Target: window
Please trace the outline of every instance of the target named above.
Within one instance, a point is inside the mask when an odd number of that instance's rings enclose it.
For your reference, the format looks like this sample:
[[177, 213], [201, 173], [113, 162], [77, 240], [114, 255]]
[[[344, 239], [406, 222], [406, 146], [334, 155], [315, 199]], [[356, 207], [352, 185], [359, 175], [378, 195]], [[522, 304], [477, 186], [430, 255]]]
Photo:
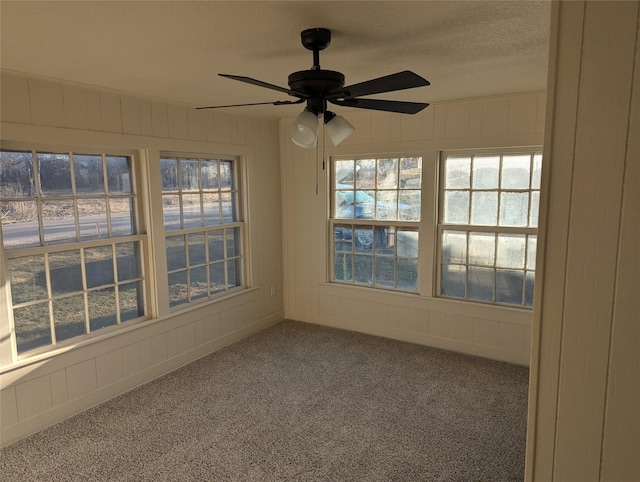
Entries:
[[542, 154], [538, 152], [506, 152], [494, 154], [443, 154], [441, 161], [440, 209], [438, 231], [440, 242], [440, 261], [439, 296], [467, 299], [483, 302], [531, 307], [533, 303], [533, 296]]
[[332, 165], [332, 216], [331, 220], [332, 244], [332, 281], [388, 289], [418, 292], [418, 225], [420, 217], [422, 178], [422, 157], [393, 157], [358, 159], [334, 159]]
[[243, 286], [243, 223], [240, 216], [238, 189], [238, 161], [231, 159], [215, 159], [175, 155], [162, 155], [161, 160], [162, 196], [169, 291], [169, 303], [171, 307], [210, 298]]
[[140, 233], [135, 177], [137, 170], [133, 156], [128, 154], [21, 150], [4, 150], [0, 151], [0, 206], [2, 237], [10, 289], [12, 318], [18, 355], [35, 350], [43, 351], [72, 340], [77, 340], [97, 332], [145, 317], [145, 278], [142, 252], [145, 248], [145, 236]]

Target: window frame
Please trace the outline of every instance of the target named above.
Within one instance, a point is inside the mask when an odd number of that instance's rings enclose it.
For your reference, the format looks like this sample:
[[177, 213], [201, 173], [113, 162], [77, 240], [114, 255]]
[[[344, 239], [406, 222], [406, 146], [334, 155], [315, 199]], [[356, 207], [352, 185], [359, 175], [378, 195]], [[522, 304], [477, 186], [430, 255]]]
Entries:
[[[0, 327], [0, 331], [9, 330], [9, 345], [11, 349], [11, 361], [18, 362], [38, 355], [53, 353], [132, 326], [145, 321], [151, 317], [152, 306], [149, 264], [151, 244], [147, 227], [143, 161], [140, 151], [129, 149], [63, 144], [49, 144], [25, 141], [2, 141], [0, 146], [3, 151], [31, 153], [34, 166], [35, 195], [26, 199], [36, 202], [38, 231], [40, 238], [40, 245], [20, 247], [4, 247], [4, 228], [0, 227], [0, 254], [3, 259], [3, 287], [6, 306], [1, 308], [1, 312], [7, 315], [7, 326]], [[106, 206], [111, 199], [130, 199], [133, 204], [131, 212], [136, 224], [132, 234], [108, 236], [97, 239], [83, 239], [80, 229], [80, 215], [78, 211], [78, 200], [103, 198]], [[115, 277], [111, 283], [97, 286], [88, 286], [85, 260], [86, 250], [101, 247], [110, 247], [113, 254], [119, 244], [137, 243], [138, 254], [137, 259], [139, 274], [134, 278], [119, 280]], [[119, 290], [115, 288], [130, 283], [140, 283], [140, 305], [143, 315], [122, 321], [122, 308], [118, 305], [116, 309], [116, 324], [91, 330], [88, 294], [102, 289], [106, 286], [114, 288], [114, 296], [117, 303]], [[10, 261], [28, 256], [43, 256], [42, 268], [45, 278], [46, 298], [13, 303], [11, 285]], [[47, 303], [51, 343], [18, 352], [14, 313], [15, 308]], [[43, 196], [39, 179], [37, 153], [70, 155], [71, 195], [59, 196]], [[51, 199], [71, 201], [74, 205], [74, 222], [76, 230], [76, 238], [47, 243], [41, 205]], [[82, 289], [56, 296], [52, 292], [49, 258], [52, 254], [78, 251], [78, 264], [81, 274]], [[85, 333], [56, 341], [53, 303], [57, 300], [79, 295], [83, 296]], [[73, 156], [101, 156], [105, 192], [100, 194], [78, 193]], [[131, 163], [131, 193], [112, 195], [109, 191], [106, 168], [106, 157], [128, 157]], [[105, 217], [108, 233], [112, 233], [111, 209], [106, 209]], [[117, 258], [113, 255], [114, 277], [117, 272], [116, 268]], [[19, 199], [7, 197], [2, 199]]]
[[[423, 242], [421, 238], [422, 226], [424, 218], [425, 156], [417, 152], [391, 152], [385, 153], [350, 155], [336, 155], [329, 158], [329, 168], [328, 211], [329, 215], [328, 224], [328, 279], [329, 283], [402, 293], [420, 296], [422, 279], [420, 254], [422, 250], [421, 246]], [[393, 159], [400, 160], [404, 158], [420, 158], [420, 187], [417, 189], [420, 193], [419, 212], [416, 220], [400, 220], [398, 215], [395, 219], [356, 218], [354, 209], [354, 218], [336, 218], [336, 190], [336, 168], [334, 164], [338, 161], [351, 160], [355, 161], [372, 159], [376, 160]], [[394, 259], [394, 286], [373, 283], [366, 283], [336, 279], [335, 266], [335, 228], [342, 225], [351, 225], [352, 233], [355, 238], [355, 230], [362, 226], [371, 227], [375, 237], [377, 228], [391, 228], [395, 230], [394, 237], [403, 227], [407, 231], [416, 231], [418, 238], [415, 258], [411, 257], [399, 256], [397, 246], [393, 255], [380, 254], [381, 257]], [[397, 264], [399, 259], [415, 259], [416, 267], [415, 289], [398, 287]], [[375, 274], [376, 251], [374, 242], [371, 255], [372, 259], [372, 270]], [[396, 187], [392, 189], [398, 193], [397, 200], [398, 206], [400, 203], [401, 183], [399, 178]], [[389, 191], [389, 189], [379, 189], [375, 186], [365, 191], [373, 191], [375, 200], [377, 191]], [[353, 242], [352, 255], [358, 254]], [[355, 197], [357, 191], [354, 180], [353, 192]]]
[[[158, 189], [160, 218], [162, 222], [162, 233], [155, 242], [167, 264], [166, 244], [168, 238], [182, 236], [184, 241], [185, 261], [185, 268], [171, 269], [164, 263], [166, 276], [163, 283], [167, 290], [166, 300], [168, 313], [177, 313], [202, 304], [215, 301], [226, 296], [244, 291], [250, 287], [246, 213], [245, 208], [245, 177], [244, 160], [242, 156], [230, 154], [214, 154], [209, 151], [197, 152], [160, 150], [158, 154], [158, 166], [165, 159], [176, 159], [178, 176], [177, 181], [177, 190], [165, 192], [161, 184]], [[233, 184], [230, 190], [232, 197], [231, 201], [237, 220], [228, 223], [208, 224], [192, 227], [184, 227], [183, 204], [180, 201], [180, 228], [167, 230], [164, 219], [164, 196], [199, 195], [201, 219], [204, 223], [204, 207], [202, 195], [213, 190], [203, 189], [202, 180], [200, 176], [198, 189], [184, 190], [179, 159], [190, 160], [198, 160], [199, 172], [202, 161], [230, 162], [233, 167]], [[191, 299], [190, 270], [207, 266], [207, 296]], [[181, 272], [186, 272], [187, 300], [171, 305], [169, 276]], [[188, 241], [189, 235], [202, 234], [205, 240], [205, 264], [190, 265]], [[210, 260], [208, 237], [210, 232], [221, 231], [224, 238], [223, 246], [224, 254], [223, 259]], [[212, 292], [210, 266], [224, 263], [225, 290]], [[226, 232], [235, 229], [239, 234], [239, 255], [228, 257], [227, 252]], [[240, 263], [240, 285], [229, 287], [229, 280], [227, 264], [233, 260]], [[223, 191], [220, 186], [216, 191], [221, 194]], [[163, 177], [159, 168], [160, 177]]]
[[[535, 264], [531, 270], [527, 264], [529, 256], [528, 239], [533, 236], [537, 239], [539, 226], [530, 226], [529, 218], [531, 214], [532, 193], [536, 191], [540, 193], [541, 186], [533, 187], [532, 182], [534, 175], [533, 163], [535, 156], [540, 156], [540, 165], [542, 169], [542, 146], [526, 146], [491, 149], [477, 149], [443, 150], [438, 152], [438, 168], [437, 211], [435, 237], [436, 244], [434, 266], [435, 282], [432, 295], [436, 298], [462, 302], [478, 303], [484, 305], [518, 309], [531, 311], [533, 304], [526, 304], [526, 293], [527, 273], [531, 272], [535, 273]], [[497, 216], [496, 225], [487, 225], [471, 224], [471, 214], [472, 204], [470, 195], [468, 205], [468, 224], [444, 223], [445, 194], [447, 190], [445, 186], [445, 170], [444, 165], [447, 157], [456, 157], [493, 156], [500, 156], [500, 165], [498, 187], [490, 190], [497, 192]], [[468, 297], [469, 273], [469, 257], [468, 250], [470, 233], [490, 233], [495, 234], [495, 240], [494, 257], [497, 253], [498, 234], [516, 234], [525, 236], [524, 246], [524, 260], [522, 269], [518, 268], [512, 268], [523, 273], [522, 300], [521, 304], [496, 301], [496, 286], [497, 282], [495, 271], [499, 269], [495, 260], [490, 268], [494, 269], [493, 300], [489, 301]], [[499, 226], [500, 206], [500, 196], [501, 192], [525, 192], [529, 193], [527, 207], [527, 226]], [[506, 155], [520, 155], [531, 155], [528, 189], [502, 188], [502, 157]], [[443, 231], [454, 231], [465, 232], [467, 237], [466, 263], [443, 263]], [[466, 267], [465, 276], [465, 297], [442, 295], [442, 268], [444, 264], [454, 264]], [[468, 191], [471, 195], [474, 191], [486, 191], [486, 189], [474, 189], [472, 184], [473, 176], [473, 171], [470, 167], [469, 188], [452, 189]], [[535, 257], [535, 248], [532, 253]]]

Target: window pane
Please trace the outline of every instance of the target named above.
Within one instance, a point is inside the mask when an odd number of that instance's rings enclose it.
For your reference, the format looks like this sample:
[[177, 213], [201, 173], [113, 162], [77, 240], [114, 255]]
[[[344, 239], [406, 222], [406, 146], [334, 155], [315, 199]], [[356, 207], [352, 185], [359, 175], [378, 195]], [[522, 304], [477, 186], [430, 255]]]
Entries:
[[396, 189], [398, 186], [398, 159], [378, 159], [376, 184], [378, 189]]
[[525, 261], [525, 235], [509, 234], [498, 234], [496, 265], [497, 267], [510, 268], [518, 268], [523, 269]]
[[352, 242], [353, 236], [352, 225], [336, 224], [334, 227], [334, 251], [338, 252], [342, 251], [351, 252], [353, 247]]
[[197, 191], [200, 189], [199, 176], [199, 170], [198, 161], [194, 159], [181, 159], [180, 162], [181, 173], [182, 183], [182, 191]]
[[220, 196], [218, 192], [214, 193], [203, 193], [203, 202], [204, 224], [205, 226], [218, 225], [222, 223], [222, 211], [220, 201]]
[[534, 290], [535, 272], [526, 272], [525, 283], [525, 306], [532, 306], [534, 301]]
[[80, 262], [80, 250], [72, 250], [55, 253], [50, 253], [48, 256], [52, 295], [61, 295], [83, 290], [82, 279], [82, 274]]
[[471, 214], [471, 224], [476, 225], [494, 226], [497, 224], [498, 204], [498, 192], [477, 191], [472, 193]]
[[375, 283], [377, 286], [388, 287], [395, 287], [395, 263], [393, 257], [389, 257], [377, 256], [375, 266]]
[[468, 297], [471, 299], [475, 299], [485, 301], [493, 301], [494, 291], [494, 270], [491, 268], [482, 268], [470, 266], [468, 274]]
[[73, 158], [74, 162], [74, 168], [76, 191], [77, 195], [93, 195], [104, 194], [105, 192], [102, 156], [90, 155], [84, 155], [74, 154]]
[[162, 182], [162, 192], [173, 192], [178, 191], [177, 159], [173, 158], [160, 158], [160, 166]]
[[129, 242], [116, 244], [117, 270], [117, 277], [119, 282], [138, 278], [142, 277], [140, 254], [140, 247], [139, 242]]
[[355, 186], [357, 190], [364, 190], [375, 189], [375, 171], [376, 163], [375, 159], [365, 159], [361, 160], [357, 160], [355, 169], [356, 173], [356, 179]]
[[535, 154], [533, 157], [533, 168], [531, 184], [531, 189], [540, 189], [541, 182], [542, 154]]
[[469, 191], [446, 191], [444, 199], [444, 222], [451, 224], [468, 224], [469, 220]]
[[42, 213], [44, 233], [45, 244], [49, 245], [54, 244], [59, 244], [71, 241], [76, 242], [76, 228], [73, 201], [67, 200], [58, 200], [54, 201], [46, 201], [42, 202]]
[[44, 346], [52, 344], [51, 336], [49, 306], [48, 302], [37, 304], [15, 309], [13, 311], [14, 323], [16, 336], [17, 348], [18, 353]]
[[0, 208], [4, 214], [1, 217], [3, 240], [5, 248], [40, 246], [40, 234], [38, 222], [37, 205], [36, 201], [8, 201], [6, 202], [0, 202]]
[[207, 266], [200, 266], [202, 267], [193, 268], [189, 270], [190, 282], [190, 294], [191, 300], [194, 300], [204, 298], [208, 296], [208, 284], [207, 273], [208, 269]]
[[166, 238], [167, 271], [171, 271], [186, 268], [186, 263], [185, 244], [183, 236], [171, 236]]
[[[400, 242], [396, 240], [396, 230], [400, 229], [393, 226], [374, 226], [374, 245], [376, 257], [382, 255], [394, 256], [396, 253], [396, 244], [398, 244], [398, 253], [403, 249], [410, 251], [412, 247], [411, 242], [407, 239], [404, 246], [400, 246]], [[406, 231], [412, 232], [410, 227]]]
[[531, 202], [529, 220], [529, 227], [538, 227], [539, 206], [539, 202], [540, 192], [538, 191], [532, 191], [531, 194]]
[[413, 259], [399, 258], [397, 261], [397, 287], [402, 289], [413, 290], [417, 290], [418, 264], [417, 259]]
[[35, 176], [31, 151], [30, 152], [0, 151], [0, 197], [5, 198], [14, 198], [33, 197], [36, 195], [35, 184]]
[[498, 302], [522, 305], [523, 301], [523, 287], [524, 271], [509, 270], [502, 270], [498, 269], [496, 272], [496, 301]]
[[44, 255], [36, 255], [17, 258], [8, 260], [8, 271], [10, 276], [12, 300], [13, 304], [18, 304], [26, 302], [47, 299], [47, 295], [44, 259]]
[[233, 162], [229, 161], [220, 161], [219, 170], [220, 168], [220, 184], [222, 190], [236, 190], [233, 166]]
[[475, 156], [473, 160], [473, 178], [472, 189], [497, 189], [499, 186], [499, 174], [500, 160], [499, 156]]
[[109, 236], [106, 209], [106, 203], [104, 199], [77, 199], [80, 233], [80, 237], [82, 241], [93, 239], [105, 238]]
[[354, 277], [354, 281], [358, 283], [362, 283], [371, 284], [373, 277], [373, 257], [365, 255], [354, 255], [354, 269], [355, 273]]
[[207, 190], [215, 190], [219, 189], [219, 180], [218, 163], [214, 160], [202, 160], [201, 163], [202, 187]]
[[336, 160], [334, 164], [335, 172], [335, 177], [336, 187], [337, 189], [339, 184], [348, 184], [353, 188], [355, 177], [355, 164], [353, 160]]
[[530, 171], [531, 155], [503, 155], [501, 186], [504, 189], [528, 189], [530, 185]]
[[69, 154], [36, 153], [37, 157], [39, 177], [42, 195], [48, 197], [72, 196], [71, 171]]
[[87, 288], [91, 288], [104, 285], [114, 284], [113, 258], [111, 246], [98, 247], [88, 248], [84, 249], [85, 268]]
[[372, 248], [373, 244], [373, 228], [371, 225], [366, 227], [357, 227], [354, 229], [355, 245], [355, 250], [358, 252], [367, 252]]
[[116, 308], [115, 286], [99, 290], [87, 292], [90, 327], [91, 332], [110, 326], [117, 325]]
[[53, 315], [56, 339], [59, 342], [71, 338], [82, 335], [86, 333], [84, 295], [75, 295], [69, 297], [53, 300]]
[[400, 189], [412, 189], [421, 190], [422, 157], [412, 157], [410, 158], [402, 158], [400, 165]]
[[493, 266], [495, 259], [495, 233], [489, 233], [471, 232], [469, 235], [469, 244], [468, 248], [469, 252], [469, 264], [487, 266]]
[[536, 260], [537, 239], [537, 235], [529, 235], [527, 239], [527, 259], [526, 266], [527, 270], [535, 270]]
[[207, 263], [206, 262], [206, 256], [204, 240], [204, 234], [199, 233], [195, 234], [188, 234], [189, 266], [193, 266]]
[[215, 231], [208, 231], [208, 238], [209, 262], [213, 261], [220, 260], [224, 259], [224, 245], [223, 230], [217, 230]]
[[111, 198], [109, 201], [109, 206], [111, 214], [111, 235], [115, 237], [118, 236], [126, 236], [136, 234], [137, 230], [135, 220], [135, 201], [130, 198]]
[[183, 225], [185, 229], [188, 228], [203, 226], [201, 215], [201, 206], [200, 195], [196, 194], [186, 194], [182, 196]]
[[467, 262], [467, 242], [466, 233], [464, 232], [450, 231], [446, 230], [443, 231], [442, 254], [442, 261], [445, 263], [458, 263], [463, 264]]
[[108, 189], [110, 194], [129, 194], [133, 192], [132, 185], [133, 180], [131, 173], [131, 161], [128, 157], [118, 156], [107, 156], [106, 158], [108, 181]]
[[470, 188], [470, 175], [471, 157], [447, 157], [445, 165], [445, 189], [451, 189]]
[[528, 201], [529, 195], [527, 192], [521, 193], [502, 192], [500, 196], [500, 217], [499, 224], [502, 226], [507, 226], [522, 227], [527, 226], [528, 218]]
[[225, 262], [220, 262], [209, 265], [210, 276], [211, 290], [211, 295], [221, 292], [226, 291], [225, 266]]
[[334, 256], [334, 275], [336, 280], [341, 281], [353, 281], [352, 272], [352, 254], [346, 253], [336, 253]]
[[466, 270], [466, 266], [443, 264], [441, 274], [441, 294], [446, 296], [461, 297], [465, 297]]
[[421, 203], [421, 192], [418, 190], [406, 190], [404, 191], [400, 191], [399, 196], [399, 219], [405, 221], [420, 221]]
[[384, 220], [398, 220], [398, 206], [397, 199], [398, 191], [378, 191], [376, 195], [377, 198], [375, 219]]
[[233, 192], [223, 192], [220, 196], [221, 200], [222, 212], [223, 223], [237, 222], [239, 220], [237, 204], [237, 193]]
[[168, 275], [169, 289], [169, 306], [172, 307], [188, 302], [187, 275], [187, 271], [181, 271], [176, 273], [172, 273]]
[[129, 283], [118, 286], [118, 290], [120, 307], [120, 316], [121, 322], [123, 322], [144, 316], [143, 288], [142, 281], [131, 283]]
[[226, 230], [226, 234], [227, 256], [228, 258], [240, 256], [241, 255], [240, 234], [240, 228], [232, 228]]
[[413, 230], [403, 229], [399, 228], [396, 235], [397, 253], [398, 257], [417, 258], [418, 256], [418, 230]]
[[235, 287], [242, 286], [242, 278], [241, 263], [240, 259], [236, 258], [227, 261], [227, 267], [228, 287], [231, 288]]
[[163, 213], [165, 230], [177, 230], [181, 229], [180, 210], [180, 197], [177, 195], [163, 195], [162, 199], [163, 201]]

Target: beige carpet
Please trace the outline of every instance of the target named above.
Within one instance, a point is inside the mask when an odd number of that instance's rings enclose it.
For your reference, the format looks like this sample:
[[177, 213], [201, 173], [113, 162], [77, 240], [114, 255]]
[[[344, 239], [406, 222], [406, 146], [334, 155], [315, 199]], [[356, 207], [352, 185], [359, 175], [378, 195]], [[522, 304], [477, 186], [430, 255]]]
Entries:
[[508, 481], [523, 480], [526, 426], [528, 368], [516, 366], [361, 334], [290, 321], [286, 321], [19, 442], [0, 451], [0, 480], [7, 481], [372, 481]]

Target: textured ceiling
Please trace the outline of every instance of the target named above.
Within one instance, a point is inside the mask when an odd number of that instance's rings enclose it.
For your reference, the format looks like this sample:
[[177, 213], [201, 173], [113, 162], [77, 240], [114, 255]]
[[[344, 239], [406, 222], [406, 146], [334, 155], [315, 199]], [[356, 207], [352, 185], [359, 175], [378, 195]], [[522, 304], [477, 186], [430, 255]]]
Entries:
[[[408, 69], [428, 79], [432, 86], [376, 96], [382, 99], [434, 102], [546, 89], [550, 2], [527, 1], [331, 1], [277, 2], [221, 1], [33, 2], [0, 1], [1, 32], [0, 67], [5, 70], [111, 89], [129, 94], [183, 103], [193, 106], [287, 100], [288, 95], [219, 77], [217, 73], [244, 75], [287, 88], [287, 74], [312, 67], [312, 54], [300, 44], [300, 31], [313, 27], [327, 27], [334, 33], [330, 47], [320, 53], [321, 67], [345, 73], [347, 85]], [[294, 115], [301, 106], [243, 107], [230, 110], [238, 114], [277, 118]]]

